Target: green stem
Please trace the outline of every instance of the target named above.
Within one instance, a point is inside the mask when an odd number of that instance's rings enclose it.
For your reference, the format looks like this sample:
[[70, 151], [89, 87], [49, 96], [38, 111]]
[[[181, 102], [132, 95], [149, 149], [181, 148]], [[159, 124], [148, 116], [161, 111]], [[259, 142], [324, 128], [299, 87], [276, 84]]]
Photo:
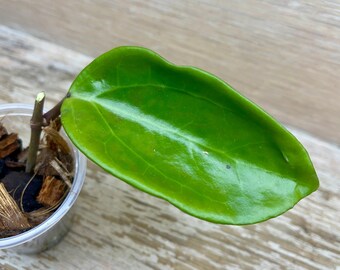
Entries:
[[41, 130], [43, 123], [44, 118], [43, 117], [43, 109], [45, 97], [45, 93], [44, 92], [40, 92], [37, 96], [35, 102], [35, 104], [33, 114], [31, 120], [31, 135], [29, 147], [28, 152], [28, 157], [25, 169], [26, 173], [31, 173], [33, 170], [36, 162], [38, 149], [39, 147]]

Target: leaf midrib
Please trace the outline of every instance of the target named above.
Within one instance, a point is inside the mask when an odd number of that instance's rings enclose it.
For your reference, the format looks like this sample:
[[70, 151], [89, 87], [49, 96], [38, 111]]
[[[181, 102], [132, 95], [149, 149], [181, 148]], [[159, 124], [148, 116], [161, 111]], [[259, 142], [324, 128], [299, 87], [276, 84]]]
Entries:
[[201, 193], [200, 193], [188, 186], [181, 183], [175, 179], [168, 176], [163, 173], [163, 172], [147, 161], [131, 148], [119, 137], [117, 135], [108, 123], [107, 121], [98, 107], [98, 103], [91, 103], [100, 116], [102, 120], [109, 129], [111, 134], [126, 148], [131, 152], [137, 157], [147, 164], [150, 168], [151, 167], [160, 174], [167, 179], [178, 184], [178, 185], [186, 188], [197, 194], [199, 196], [207, 199], [213, 202], [224, 205], [225, 206], [227, 205], [227, 201], [221, 201], [215, 200], [210, 197], [206, 196]]

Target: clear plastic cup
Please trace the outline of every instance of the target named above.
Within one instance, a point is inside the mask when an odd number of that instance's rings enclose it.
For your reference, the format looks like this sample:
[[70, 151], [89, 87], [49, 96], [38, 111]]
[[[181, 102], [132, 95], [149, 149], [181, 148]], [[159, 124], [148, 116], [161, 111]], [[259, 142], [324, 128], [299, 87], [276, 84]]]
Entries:
[[[47, 220], [35, 227], [25, 232], [18, 235], [5, 238], [0, 238], [0, 249], [10, 249], [19, 253], [37, 253], [50, 248], [58, 243], [67, 233], [71, 227], [74, 214], [74, 204], [79, 194], [83, 184], [86, 172], [86, 159], [72, 144], [64, 132], [62, 134], [70, 146], [73, 152], [75, 167], [74, 173], [75, 172], [73, 184], [68, 194], [63, 202], [59, 207]], [[33, 105], [13, 103], [14, 104], [0, 104], [0, 119], [8, 131], [18, 133], [19, 137], [23, 140], [23, 145], [27, 146], [29, 142], [30, 132], [30, 121], [33, 109]]]

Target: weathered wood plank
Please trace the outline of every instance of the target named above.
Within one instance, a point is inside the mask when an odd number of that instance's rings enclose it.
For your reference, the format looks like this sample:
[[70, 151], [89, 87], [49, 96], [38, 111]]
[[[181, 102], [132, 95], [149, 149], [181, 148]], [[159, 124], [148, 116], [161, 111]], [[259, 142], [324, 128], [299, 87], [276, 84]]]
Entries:
[[39, 37], [90, 55], [96, 56], [113, 47], [123, 45], [140, 45], [156, 50], [168, 59], [180, 64], [197, 66], [218, 75], [264, 108], [281, 121], [308, 131], [320, 137], [340, 144], [340, 105], [340, 75], [340, 0], [312, 1], [308, 0], [262, 1], [251, 0], [245, 1], [192, 0], [180, 1], [151, 0], [147, 1], [131, 0], [124, 1], [104, 0], [91, 1], [83, 0], [61, 0], [57, 1], [43, 0], [38, 1], [26, 0], [16, 1], [0, 0], [0, 23], [30, 32]]
[[[186, 215], [167, 203], [143, 193], [108, 175], [93, 164], [89, 164], [86, 182], [78, 202], [78, 210], [75, 224], [66, 239], [52, 250], [33, 256], [18, 255], [7, 251], [0, 251], [0, 268], [7, 269], [207, 269], [333, 269], [340, 266], [340, 194], [340, 148], [294, 129], [293, 133], [299, 138], [309, 151], [316, 167], [321, 183], [320, 189], [284, 215], [261, 224], [242, 227], [232, 226], [223, 226], [207, 223]], [[4, 27], [0, 27], [0, 102], [33, 102], [36, 93], [44, 89], [47, 94], [47, 105], [50, 107], [65, 94], [74, 77], [91, 59], [78, 53], [31, 37]]]

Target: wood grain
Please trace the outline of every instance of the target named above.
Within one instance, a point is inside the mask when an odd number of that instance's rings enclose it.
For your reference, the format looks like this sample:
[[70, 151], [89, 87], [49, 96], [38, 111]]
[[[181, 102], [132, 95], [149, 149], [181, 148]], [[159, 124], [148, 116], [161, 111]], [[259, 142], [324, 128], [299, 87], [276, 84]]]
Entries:
[[176, 0], [171, 1], [157, 0], [144, 1], [134, 0], [119, 1], [105, 0], [90, 1], [84, 0], [35, 1], [29, 0], [0, 0], [0, 23], [23, 30], [45, 39], [92, 56], [96, 56], [113, 47], [123, 45], [137, 45], [149, 47], [174, 62], [180, 64], [197, 66], [218, 75], [248, 97], [260, 105], [282, 122], [310, 132], [320, 137], [340, 144], [340, 75], [340, 0], [310, 1], [305, 0], [263, 1], [249, 0], [245, 1], [191, 0], [182, 1]]
[[[293, 129], [292, 131], [307, 148], [316, 167], [321, 183], [320, 189], [282, 216], [260, 224], [242, 227], [214, 225], [188, 216], [169, 204], [143, 193], [108, 175], [93, 164], [89, 164], [85, 185], [78, 200], [78, 209], [74, 226], [66, 239], [52, 250], [33, 256], [20, 255], [4, 250], [0, 251], [0, 269], [189, 269], [336, 269], [340, 266], [340, 180], [340, 148], [300, 131]], [[65, 93], [74, 77], [91, 59], [73, 51], [37, 39], [25, 34], [0, 26], [0, 102], [33, 102], [36, 93], [43, 89], [47, 95], [47, 106], [52, 107]]]

